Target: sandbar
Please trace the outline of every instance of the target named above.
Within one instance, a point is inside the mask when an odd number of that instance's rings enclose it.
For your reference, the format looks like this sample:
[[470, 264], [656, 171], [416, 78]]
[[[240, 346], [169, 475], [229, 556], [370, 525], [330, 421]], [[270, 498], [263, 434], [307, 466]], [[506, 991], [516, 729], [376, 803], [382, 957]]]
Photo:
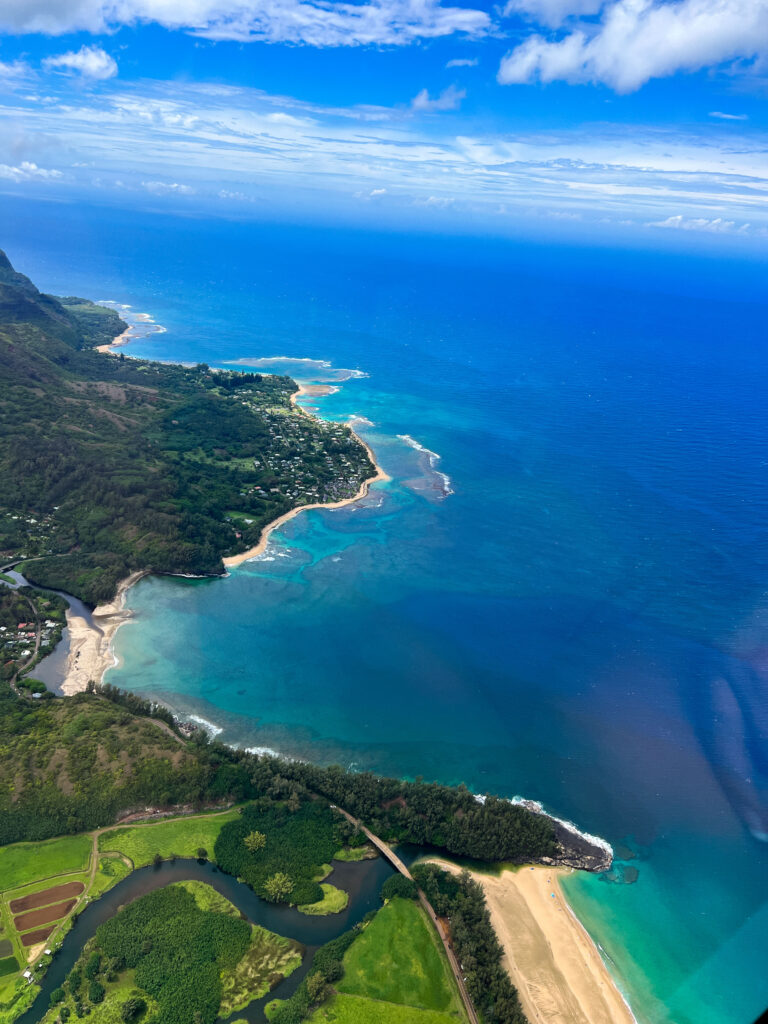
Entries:
[[[531, 1024], [637, 1024], [635, 1017], [610, 974], [596, 946], [568, 904], [558, 880], [573, 869], [537, 866], [504, 871], [498, 876], [470, 873], [483, 888], [494, 929], [504, 951], [504, 963], [518, 992], [523, 1009]], [[434, 862], [456, 874], [461, 870], [454, 865], [436, 858]]]
[[67, 625], [69, 632], [69, 649], [65, 676], [59, 688], [61, 693], [68, 696], [86, 690], [89, 682], [100, 683], [106, 671], [115, 665], [116, 661], [112, 646], [112, 642], [119, 627], [132, 617], [132, 613], [124, 608], [126, 594], [129, 588], [148, 573], [144, 570], [133, 573], [119, 584], [115, 598], [107, 604], [97, 606], [92, 613], [91, 622], [67, 610]]

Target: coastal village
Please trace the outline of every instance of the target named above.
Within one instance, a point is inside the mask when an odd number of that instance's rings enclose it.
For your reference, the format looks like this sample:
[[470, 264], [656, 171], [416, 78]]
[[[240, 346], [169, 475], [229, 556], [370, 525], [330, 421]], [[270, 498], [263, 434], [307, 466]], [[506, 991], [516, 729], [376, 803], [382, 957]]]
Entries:
[[[263, 525], [265, 510], [276, 514], [285, 509], [299, 505], [336, 502], [353, 497], [372, 470], [366, 449], [357, 442], [349, 426], [320, 419], [308, 414], [291, 400], [293, 392], [290, 384], [279, 394], [283, 401], [275, 402], [272, 394], [267, 402], [263, 393], [255, 388], [250, 393], [239, 390], [232, 400], [249, 409], [263, 421], [265, 431], [264, 440], [254, 451], [251, 459], [233, 459], [228, 450], [214, 450], [214, 459], [229, 463], [234, 470], [236, 461], [246, 479], [250, 471], [256, 479], [239, 492], [244, 505], [253, 504], [252, 513], [242, 510], [229, 510], [226, 517], [233, 527], [237, 541], [245, 540], [251, 527]], [[191, 458], [200, 458], [199, 453], [191, 453]]]
[[52, 594], [46, 594], [29, 587], [18, 587], [12, 578], [3, 573], [0, 582], [0, 678], [13, 682], [17, 689], [24, 690], [32, 699], [39, 698], [46, 690], [44, 684], [32, 679], [27, 680], [19, 674], [29, 672], [37, 662], [51, 652], [59, 641], [65, 624], [65, 602]]

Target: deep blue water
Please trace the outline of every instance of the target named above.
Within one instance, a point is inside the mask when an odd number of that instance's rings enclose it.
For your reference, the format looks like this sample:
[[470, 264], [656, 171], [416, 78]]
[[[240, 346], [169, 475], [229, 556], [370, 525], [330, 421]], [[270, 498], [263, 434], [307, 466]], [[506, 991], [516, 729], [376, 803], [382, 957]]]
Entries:
[[[317, 359], [366, 372], [317, 404], [324, 417], [368, 417], [362, 432], [392, 478], [354, 508], [302, 514], [274, 536], [266, 557], [213, 582], [147, 579], [129, 595], [137, 619], [117, 635], [122, 666], [107, 678], [216, 724], [224, 740], [399, 774], [465, 782], [475, 790], [530, 797], [634, 853], [635, 884], [591, 876], [567, 881], [568, 895], [615, 971], [639, 1020], [662, 1024], [746, 1024], [768, 1004], [768, 845], [768, 763], [767, 470], [765, 400], [768, 371], [765, 264], [679, 255], [517, 245], [511, 242], [385, 236], [131, 216], [106, 210], [32, 206], [4, 211], [3, 245], [17, 266], [50, 291], [130, 303], [168, 328], [126, 350], [151, 357], [209, 361], [282, 356]], [[441, 457], [419, 452], [398, 435], [407, 435]]]

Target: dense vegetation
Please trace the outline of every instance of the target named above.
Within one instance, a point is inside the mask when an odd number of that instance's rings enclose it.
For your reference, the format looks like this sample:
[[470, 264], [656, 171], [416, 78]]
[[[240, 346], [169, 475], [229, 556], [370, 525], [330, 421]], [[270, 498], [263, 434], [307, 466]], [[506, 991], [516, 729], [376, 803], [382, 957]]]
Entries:
[[112, 597], [118, 581], [139, 568], [159, 572], [206, 574], [221, 572], [221, 556], [252, 546], [265, 523], [298, 504], [351, 496], [373, 469], [366, 452], [345, 426], [321, 423], [296, 411], [289, 400], [297, 387], [289, 378], [176, 366], [96, 353], [91, 346], [124, 327], [114, 314], [76, 298], [61, 301], [42, 294], [0, 254], [0, 462], [6, 506], [0, 512], [0, 551], [7, 561], [25, 556], [24, 572], [31, 581], [75, 594], [92, 605]]
[[75, 322], [84, 347], [91, 348], [112, 343], [116, 337], [124, 332], [128, 326], [121, 318], [117, 311], [80, 297], [70, 296], [58, 298], [60, 303]]
[[130, 904], [99, 928], [70, 975], [62, 993], [74, 1003], [76, 1015], [79, 1008], [87, 1013], [93, 1005], [102, 1001], [110, 986], [124, 970], [132, 971], [135, 987], [150, 998], [143, 1001], [157, 1005], [157, 1010], [146, 1017], [146, 1024], [213, 1024], [217, 1017], [222, 997], [221, 973], [235, 967], [245, 954], [251, 942], [251, 925], [230, 914], [200, 908], [191, 892], [180, 885], [172, 885], [148, 894]]
[[[480, 804], [466, 788], [382, 778], [372, 775], [259, 756], [208, 741], [204, 735], [183, 745], [139, 713], [153, 714], [153, 706], [136, 697], [124, 697], [113, 689], [40, 705], [28, 705], [0, 686], [0, 843], [46, 838], [68, 832], [83, 831], [114, 821], [119, 811], [138, 806], [203, 805], [224, 800], [245, 801], [266, 797], [280, 801], [302, 800], [308, 793], [319, 794], [363, 820], [376, 833], [385, 838], [435, 846], [454, 854], [490, 861], [527, 861], [558, 853], [549, 819], [495, 797]], [[313, 854], [315, 865], [327, 862], [325, 838]], [[350, 827], [343, 843], [361, 841]], [[247, 830], [267, 831], [256, 822]]]
[[324, 1001], [330, 994], [330, 985], [343, 977], [344, 971], [343, 961], [344, 955], [360, 933], [361, 927], [359, 925], [319, 948], [314, 957], [308, 973], [290, 998], [282, 1002], [268, 1014], [271, 1024], [300, 1024], [305, 1021], [315, 1007]]
[[[274, 902], [288, 902], [292, 904], [314, 904], [323, 899], [323, 890], [315, 879], [322, 865], [329, 863], [340, 845], [335, 816], [324, 801], [300, 800], [296, 797], [295, 801], [276, 802], [263, 798], [245, 808], [239, 817], [223, 826], [214, 845], [215, 860], [223, 870], [242, 879], [261, 896]], [[250, 849], [247, 840], [255, 832], [265, 839], [258, 848]], [[275, 885], [275, 877], [287, 879], [282, 887]]]
[[303, 762], [285, 762], [264, 757], [258, 767], [259, 772], [282, 775], [329, 799], [363, 821], [375, 834], [386, 840], [434, 846], [445, 849], [453, 854], [488, 861], [522, 861], [556, 855], [557, 848], [549, 820], [505, 800], [489, 797], [481, 804], [464, 786], [450, 787], [418, 780], [412, 782], [362, 773], [348, 772], [338, 766], [323, 768]]
[[462, 966], [467, 987], [474, 1006], [481, 1012], [484, 1024], [527, 1024], [527, 1019], [520, 1005], [517, 992], [502, 964], [503, 951], [493, 929], [482, 888], [465, 872], [458, 878], [431, 864], [416, 864], [413, 869], [413, 875], [438, 915], [449, 918], [452, 942], [458, 959]]
[[88, 694], [65, 700], [30, 702], [16, 698], [7, 684], [0, 684], [0, 845], [84, 831], [113, 822], [121, 811], [148, 805], [163, 806], [195, 801], [203, 794], [212, 800], [219, 789], [193, 747], [186, 748], [155, 721], [136, 716], [108, 701]]

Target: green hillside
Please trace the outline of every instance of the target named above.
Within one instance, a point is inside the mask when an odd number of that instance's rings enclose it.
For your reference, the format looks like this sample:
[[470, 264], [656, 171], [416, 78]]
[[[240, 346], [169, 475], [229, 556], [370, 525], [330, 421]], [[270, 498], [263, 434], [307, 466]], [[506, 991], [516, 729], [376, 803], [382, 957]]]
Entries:
[[214, 574], [222, 571], [221, 557], [252, 546], [266, 523], [299, 504], [351, 497], [373, 470], [368, 455], [346, 426], [322, 423], [299, 412], [290, 401], [297, 387], [290, 378], [168, 365], [94, 352], [93, 347], [119, 334], [125, 326], [116, 314], [74, 296], [60, 301], [41, 292], [0, 253], [0, 470], [5, 484], [0, 501], [0, 557], [6, 562], [27, 555], [23, 571], [35, 583], [61, 588], [92, 604], [112, 597], [118, 581], [137, 569], [175, 573]]

